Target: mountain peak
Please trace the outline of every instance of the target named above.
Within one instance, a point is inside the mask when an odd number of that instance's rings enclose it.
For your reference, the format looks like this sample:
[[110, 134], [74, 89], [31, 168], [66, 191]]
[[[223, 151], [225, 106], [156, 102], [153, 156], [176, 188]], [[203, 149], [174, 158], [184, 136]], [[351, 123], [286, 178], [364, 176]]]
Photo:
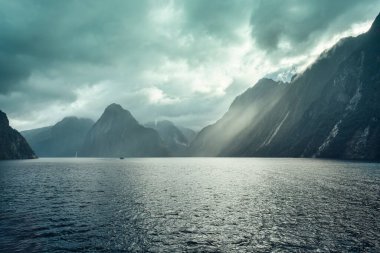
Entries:
[[83, 118], [79, 118], [75, 116], [69, 116], [64, 118], [51, 127], [54, 132], [56, 130], [65, 132], [69, 130], [66, 129], [78, 129], [78, 131], [82, 129], [86, 129], [91, 127], [94, 123], [91, 119]]
[[255, 85], [255, 86], [262, 85], [278, 85], [282, 83], [281, 81], [276, 81], [271, 78], [265, 77], [260, 79], [259, 79]]
[[88, 118], [81, 118], [74, 116], [68, 116], [66, 117], [65, 117], [60, 121], [55, 124], [64, 123], [74, 123], [74, 124], [78, 122], [84, 123], [83, 122], [91, 124], [95, 123], [90, 119]]
[[62, 122], [70, 122], [78, 120], [78, 117], [74, 116], [68, 116], [64, 117], [61, 121]]
[[9, 121], [6, 114], [2, 111], [0, 109], [0, 126], [9, 126]]
[[121, 105], [114, 103], [110, 104], [109, 106], [107, 106], [105, 110], [108, 111], [106, 110], [119, 111], [124, 110]]
[[167, 156], [168, 152], [157, 132], [154, 129], [142, 127], [129, 111], [124, 109], [120, 105], [113, 103], [107, 107], [102, 115], [89, 131], [83, 145], [82, 152], [84, 156], [119, 157], [130, 157], [153, 156]]
[[9, 121], [6, 114], [0, 110], [0, 160], [9, 159], [27, 159], [36, 158], [34, 153], [24, 138], [19, 132], [9, 126]]
[[104, 112], [105, 115], [113, 115], [118, 117], [122, 115], [124, 115], [124, 117], [126, 117], [130, 119], [132, 119], [137, 122], [129, 110], [124, 109], [121, 105], [114, 103], [113, 103], [106, 107], [106, 108]]
[[375, 32], [375, 31], [379, 33], [380, 33], [380, 13], [379, 13], [372, 24], [371, 28], [370, 29], [371, 32]]
[[105, 124], [110, 124], [108, 123], [113, 122], [117, 125], [124, 125], [126, 124], [131, 126], [132, 125], [134, 126], [139, 125], [138, 121], [137, 121], [131, 113], [131, 112], [125, 109], [120, 105], [115, 103], [113, 103], [108, 106], [107, 106], [98, 122], [103, 122]]

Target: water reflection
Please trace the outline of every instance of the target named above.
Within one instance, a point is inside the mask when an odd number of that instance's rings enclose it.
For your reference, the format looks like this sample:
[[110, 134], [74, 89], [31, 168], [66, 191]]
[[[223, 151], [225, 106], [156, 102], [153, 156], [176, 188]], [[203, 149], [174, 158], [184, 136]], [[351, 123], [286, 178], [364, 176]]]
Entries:
[[324, 251], [375, 252], [380, 250], [378, 242], [380, 222], [380, 164], [300, 159], [260, 159], [200, 158], [172, 159], [45, 159], [26, 161], [0, 162], [0, 251], [54, 252], [71, 251], [103, 252], [116, 251], [208, 251], [291, 252]]

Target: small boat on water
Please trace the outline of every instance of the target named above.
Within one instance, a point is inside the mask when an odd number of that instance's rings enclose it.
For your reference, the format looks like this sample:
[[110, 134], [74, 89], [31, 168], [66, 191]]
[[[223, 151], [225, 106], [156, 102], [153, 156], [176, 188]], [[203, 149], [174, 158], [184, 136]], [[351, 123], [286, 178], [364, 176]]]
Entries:
[[120, 159], [124, 159], [124, 157], [120, 157]]

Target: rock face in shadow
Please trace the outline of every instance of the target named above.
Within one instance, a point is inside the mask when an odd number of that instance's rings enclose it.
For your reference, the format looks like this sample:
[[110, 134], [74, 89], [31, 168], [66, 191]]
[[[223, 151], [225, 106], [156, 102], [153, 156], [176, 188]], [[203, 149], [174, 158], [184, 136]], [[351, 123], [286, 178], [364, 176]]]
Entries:
[[71, 117], [67, 117], [52, 126], [29, 130], [21, 132], [21, 133], [26, 139], [39, 157], [74, 157], [81, 150], [85, 138], [88, 132], [94, 123], [92, 120], [84, 118]]
[[[161, 138], [164, 142], [170, 152], [171, 156], [180, 156], [184, 155], [188, 147], [190, 142], [183, 132], [172, 122], [167, 120], [152, 122], [145, 124], [145, 126], [156, 130], [159, 134]], [[187, 131], [191, 131], [190, 129]], [[190, 135], [191, 137], [191, 132]]]
[[129, 111], [124, 109], [119, 104], [112, 104], [107, 107], [102, 115], [90, 130], [87, 135], [80, 155], [90, 157], [149, 157], [168, 156], [169, 153], [158, 133], [153, 129], [142, 126], [138, 122]]
[[[275, 99], [270, 95], [262, 95], [257, 86], [260, 82], [235, 100], [230, 109], [216, 124], [207, 127], [200, 132], [189, 149], [193, 155], [243, 156], [286, 157], [314, 157], [369, 160], [380, 160], [380, 16], [378, 16], [368, 32], [355, 38], [347, 38], [342, 40], [331, 49], [321, 55], [317, 61], [305, 71], [298, 75], [277, 94]], [[263, 105], [259, 105], [259, 99], [264, 99]], [[236, 107], [236, 103], [242, 103], [242, 107]], [[253, 113], [249, 111], [259, 111]]]
[[27, 142], [21, 134], [17, 131], [9, 126], [9, 121], [6, 114], [0, 110], [0, 160], [17, 159], [28, 159], [37, 158], [33, 151]]

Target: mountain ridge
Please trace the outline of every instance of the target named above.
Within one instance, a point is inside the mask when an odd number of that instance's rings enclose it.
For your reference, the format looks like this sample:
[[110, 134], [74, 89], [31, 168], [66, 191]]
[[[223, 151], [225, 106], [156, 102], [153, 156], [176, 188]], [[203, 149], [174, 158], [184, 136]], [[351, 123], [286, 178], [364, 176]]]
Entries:
[[96, 122], [87, 134], [80, 155], [82, 156], [95, 157], [147, 157], [168, 156], [169, 154], [157, 132], [153, 129], [142, 126], [138, 122], [129, 111], [124, 109], [120, 105], [113, 103], [106, 108], [101, 116]]
[[21, 133], [28, 141], [39, 157], [74, 157], [80, 150], [83, 144], [84, 138], [90, 128], [95, 123], [91, 120], [86, 118], [80, 118], [73, 116], [69, 116], [62, 119], [62, 120], [51, 126], [23, 131]]
[[177, 126], [172, 122], [168, 120], [160, 120], [162, 121], [149, 122], [145, 124], [145, 126], [156, 130], [159, 134], [161, 138], [165, 143], [172, 156], [181, 156], [185, 155], [188, 147], [191, 141], [184, 133], [184, 129], [182, 129]]
[[[343, 39], [332, 48], [323, 53], [312, 65], [286, 85], [281, 96], [267, 112], [262, 114], [260, 119], [250, 118], [247, 127], [238, 132], [231, 141], [221, 146], [215, 156], [254, 156], [277, 157], [312, 157], [367, 160], [376, 160], [380, 158], [379, 146], [380, 138], [379, 114], [380, 110], [378, 101], [380, 84], [379, 69], [380, 52], [379, 48], [380, 20], [378, 16], [368, 32], [357, 37], [351, 37]], [[201, 135], [197, 136], [199, 142], [219, 142], [218, 137], [225, 135], [225, 128], [224, 131], [213, 131], [214, 139], [203, 140]], [[236, 116], [229, 120], [235, 123], [245, 117], [240, 114], [244, 110], [239, 109]], [[255, 99], [251, 99], [246, 107], [254, 107]], [[248, 90], [236, 99], [238, 100], [247, 95]], [[228, 116], [224, 115], [219, 121], [225, 121]], [[209, 126], [201, 130], [200, 134], [211, 127]], [[208, 155], [206, 152], [199, 155]]]
[[14, 129], [9, 125], [9, 121], [7, 116], [4, 112], [0, 110], [0, 160], [23, 159], [32, 159], [37, 157], [25, 139], [18, 131]]

